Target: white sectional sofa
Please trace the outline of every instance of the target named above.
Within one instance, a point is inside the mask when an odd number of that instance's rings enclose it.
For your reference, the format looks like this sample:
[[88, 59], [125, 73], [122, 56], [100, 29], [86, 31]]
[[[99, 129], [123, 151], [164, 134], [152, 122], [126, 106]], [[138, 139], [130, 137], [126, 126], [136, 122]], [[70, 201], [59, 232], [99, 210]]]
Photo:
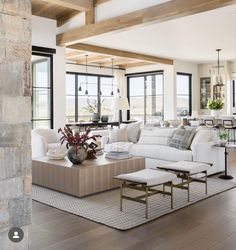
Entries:
[[[137, 143], [129, 143], [128, 149], [130, 154], [134, 156], [140, 156], [145, 157], [146, 168], [151, 168], [168, 163], [173, 162], [184, 160], [190, 161], [194, 161], [207, 162], [213, 163], [213, 165], [208, 172], [208, 176], [209, 175], [224, 171], [224, 148], [215, 147], [215, 131], [211, 129], [204, 129], [202, 128], [195, 132], [195, 134], [191, 142], [189, 149], [185, 150], [178, 149], [174, 147], [169, 146], [169, 143], [176, 129], [177, 128], [146, 128], [141, 129], [140, 137]], [[105, 150], [109, 151], [111, 147], [114, 149], [116, 145], [114, 143], [109, 145], [109, 137], [105, 136], [103, 139], [103, 143]], [[122, 144], [127, 148], [126, 141]], [[121, 142], [118, 142], [119, 147], [122, 146]]]
[[32, 130], [31, 135], [32, 154], [32, 158], [36, 158], [38, 157], [45, 156], [48, 151], [48, 150], [57, 148], [61, 146], [60, 139], [61, 135], [59, 135], [57, 131], [52, 129], [38, 129], [40, 128]]

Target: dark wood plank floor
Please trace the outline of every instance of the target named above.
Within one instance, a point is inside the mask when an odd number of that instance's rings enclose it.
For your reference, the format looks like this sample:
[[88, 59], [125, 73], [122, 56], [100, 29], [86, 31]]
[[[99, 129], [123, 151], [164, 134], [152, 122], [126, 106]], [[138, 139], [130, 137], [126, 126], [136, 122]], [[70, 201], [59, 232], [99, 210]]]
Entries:
[[[149, 250], [153, 249], [168, 250], [186, 249], [193, 250], [215, 249], [236, 250], [236, 188], [228, 191], [180, 210], [139, 227], [123, 232], [99, 224], [58, 210], [33, 201], [32, 250], [36, 250], [40, 249], [47, 250], [85, 250], [89, 249], [102, 250], [116, 250], [120, 249], [139, 250]], [[231, 174], [235, 177], [236, 182], [236, 150], [231, 150], [229, 157], [229, 169]]]

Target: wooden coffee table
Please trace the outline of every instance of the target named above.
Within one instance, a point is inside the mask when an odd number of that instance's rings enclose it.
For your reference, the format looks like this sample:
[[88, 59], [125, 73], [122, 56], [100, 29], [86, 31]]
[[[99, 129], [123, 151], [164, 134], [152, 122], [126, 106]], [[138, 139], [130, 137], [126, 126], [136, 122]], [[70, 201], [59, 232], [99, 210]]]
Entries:
[[62, 160], [51, 160], [47, 157], [42, 157], [32, 160], [32, 183], [38, 185], [69, 194], [80, 197], [111, 189], [119, 187], [119, 181], [114, 179], [113, 176], [126, 173], [134, 172], [145, 168], [145, 161], [143, 157], [134, 157], [127, 159], [120, 160], [108, 159], [103, 156], [97, 156], [97, 159], [84, 161], [81, 165], [74, 165], [66, 158]]

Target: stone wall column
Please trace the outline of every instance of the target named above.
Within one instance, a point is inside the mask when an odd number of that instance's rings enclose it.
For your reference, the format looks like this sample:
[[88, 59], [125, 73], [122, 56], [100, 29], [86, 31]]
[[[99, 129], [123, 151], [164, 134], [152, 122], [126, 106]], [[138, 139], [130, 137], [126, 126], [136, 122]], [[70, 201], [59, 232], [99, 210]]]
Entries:
[[[31, 142], [30, 136], [31, 126], [30, 120], [31, 118], [31, 79], [30, 75], [31, 55], [31, 0], [0, 0], [0, 249], [7, 250], [17, 249], [22, 250], [30, 249], [30, 240], [29, 242], [31, 219]], [[8, 238], [9, 229], [13, 227], [20, 227], [24, 232], [24, 239], [18, 243], [11, 242]]]

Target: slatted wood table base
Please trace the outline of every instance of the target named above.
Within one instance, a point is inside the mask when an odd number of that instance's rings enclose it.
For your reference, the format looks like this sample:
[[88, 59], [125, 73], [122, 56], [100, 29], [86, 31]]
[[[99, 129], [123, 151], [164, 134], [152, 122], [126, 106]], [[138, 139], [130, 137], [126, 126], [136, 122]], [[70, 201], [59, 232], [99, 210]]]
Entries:
[[73, 165], [67, 159], [61, 160], [50, 160], [46, 157], [37, 158], [32, 161], [32, 178], [33, 184], [35, 184], [69, 194], [80, 197], [107, 190], [119, 187], [119, 181], [112, 177], [120, 174], [133, 172], [141, 170], [145, 168], [145, 161], [143, 157], [137, 157], [121, 160], [108, 159], [103, 156], [98, 156], [97, 159], [84, 161], [82, 165]]

